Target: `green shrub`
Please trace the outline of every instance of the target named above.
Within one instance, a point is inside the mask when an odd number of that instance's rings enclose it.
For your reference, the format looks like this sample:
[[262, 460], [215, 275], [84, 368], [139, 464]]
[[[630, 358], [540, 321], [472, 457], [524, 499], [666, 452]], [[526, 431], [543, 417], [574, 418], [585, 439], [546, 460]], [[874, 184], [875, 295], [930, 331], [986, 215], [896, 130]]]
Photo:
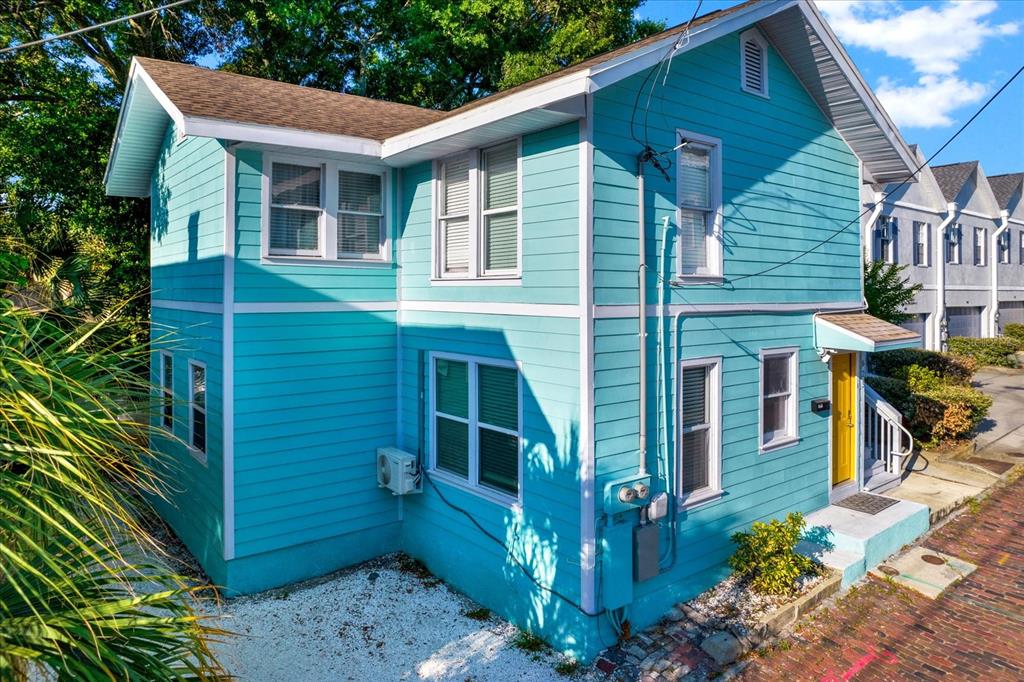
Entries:
[[917, 365], [928, 369], [947, 382], [968, 384], [977, 368], [977, 363], [973, 358], [950, 353], [942, 353], [920, 349], [901, 349], [869, 354], [869, 366], [872, 372], [881, 376], [894, 377], [903, 369], [911, 365]]
[[865, 380], [867, 384], [905, 416], [910, 419], [914, 413], [914, 397], [907, 382], [897, 378], [881, 376], [867, 376]]
[[992, 403], [991, 398], [973, 387], [947, 384], [937, 388], [914, 394], [914, 412], [910, 420], [911, 430], [917, 438], [935, 443], [966, 438], [970, 435], [985, 418]]
[[1024, 344], [1024, 324], [1016, 323], [1010, 323], [1005, 325], [1003, 331], [1004, 335], [1018, 340]]
[[797, 588], [797, 580], [803, 575], [820, 573], [822, 569], [815, 561], [796, 552], [795, 547], [802, 537], [806, 523], [801, 513], [789, 513], [784, 521], [774, 519], [767, 523], [755, 522], [749, 532], [737, 532], [731, 537], [737, 548], [729, 560], [730, 567], [743, 579], [749, 581], [752, 589], [762, 594], [793, 595]]
[[895, 378], [905, 381], [909, 389], [913, 394], [936, 389], [945, 384], [935, 371], [920, 365], [914, 364], [901, 368], [897, 372]]
[[1020, 344], [1016, 339], [1007, 337], [989, 338], [953, 337], [948, 340], [948, 346], [951, 352], [974, 358], [979, 365], [988, 366], [1016, 367], [1017, 365], [1014, 355], [1020, 348]]

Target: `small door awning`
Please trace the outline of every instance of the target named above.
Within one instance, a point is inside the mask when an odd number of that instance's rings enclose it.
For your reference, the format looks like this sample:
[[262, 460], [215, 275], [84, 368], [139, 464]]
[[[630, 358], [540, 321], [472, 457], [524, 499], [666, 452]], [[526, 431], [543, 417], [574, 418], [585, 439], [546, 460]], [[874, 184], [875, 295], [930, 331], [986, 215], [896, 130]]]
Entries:
[[873, 352], [921, 346], [921, 338], [919, 334], [862, 312], [855, 313], [830, 313], [817, 315], [814, 319], [816, 346], [820, 349], [844, 351]]

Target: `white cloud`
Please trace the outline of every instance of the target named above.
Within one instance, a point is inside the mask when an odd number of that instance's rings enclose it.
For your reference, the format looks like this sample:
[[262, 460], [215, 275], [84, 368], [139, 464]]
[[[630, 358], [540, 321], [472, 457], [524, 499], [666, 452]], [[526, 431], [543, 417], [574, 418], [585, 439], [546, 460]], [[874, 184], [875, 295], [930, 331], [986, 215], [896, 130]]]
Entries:
[[990, 39], [1017, 34], [1021, 27], [1015, 22], [994, 24], [984, 19], [998, 8], [995, 0], [951, 1], [934, 6], [927, 5], [908, 10], [894, 1], [832, 0], [818, 4], [837, 35], [845, 44], [883, 53], [890, 57], [909, 61], [917, 75], [916, 81], [909, 83], [888, 77], [880, 78], [876, 91], [883, 104], [898, 124], [910, 127], [936, 127], [952, 125], [951, 112], [958, 108], [981, 100], [989, 90], [987, 84], [964, 80], [956, 75], [961, 64], [969, 59]]

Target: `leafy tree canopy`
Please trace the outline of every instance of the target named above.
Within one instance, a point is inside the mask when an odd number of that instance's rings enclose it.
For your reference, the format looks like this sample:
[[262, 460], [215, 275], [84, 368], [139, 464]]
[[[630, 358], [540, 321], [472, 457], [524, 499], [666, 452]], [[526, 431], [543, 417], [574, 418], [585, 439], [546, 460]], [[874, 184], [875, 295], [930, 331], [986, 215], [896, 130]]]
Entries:
[[865, 298], [868, 304], [868, 313], [876, 317], [898, 325], [910, 318], [904, 311], [905, 307], [913, 301], [917, 293], [921, 288], [920, 284], [910, 284], [903, 274], [907, 265], [889, 264], [882, 261], [872, 261], [865, 264], [864, 285]]

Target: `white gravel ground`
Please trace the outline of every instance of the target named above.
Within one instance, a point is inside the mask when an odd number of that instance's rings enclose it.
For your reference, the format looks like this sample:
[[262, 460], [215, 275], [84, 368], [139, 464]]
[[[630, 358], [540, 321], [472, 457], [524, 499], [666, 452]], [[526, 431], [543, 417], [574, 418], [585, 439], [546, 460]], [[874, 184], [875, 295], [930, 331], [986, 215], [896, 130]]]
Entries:
[[477, 622], [464, 614], [480, 606], [437, 581], [402, 571], [394, 555], [316, 582], [222, 602], [216, 624], [239, 635], [214, 647], [220, 660], [231, 674], [248, 681], [381, 680], [566, 680], [554, 668], [564, 658], [551, 652], [529, 653], [512, 646], [517, 628], [496, 618]]

